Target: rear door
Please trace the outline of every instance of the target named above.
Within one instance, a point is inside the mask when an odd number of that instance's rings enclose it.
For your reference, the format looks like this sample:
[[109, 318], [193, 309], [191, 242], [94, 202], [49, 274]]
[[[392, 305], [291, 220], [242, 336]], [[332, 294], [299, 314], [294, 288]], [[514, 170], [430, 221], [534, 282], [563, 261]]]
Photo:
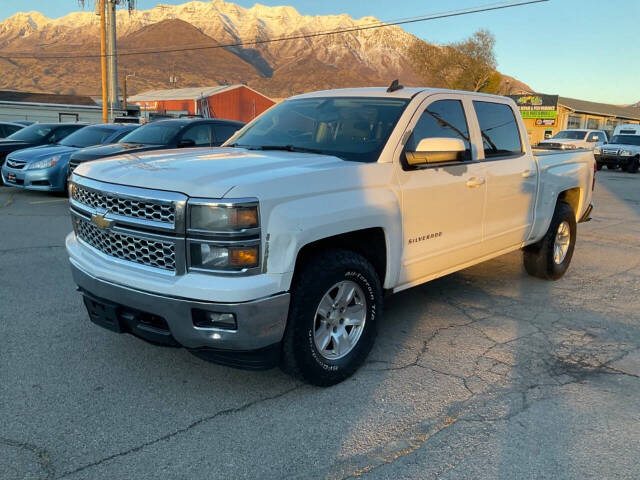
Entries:
[[473, 107], [481, 132], [483, 147], [481, 154], [486, 171], [487, 191], [484, 231], [485, 253], [490, 253], [509, 248], [522, 242], [526, 239], [533, 222], [537, 185], [537, 165], [532, 154], [527, 152], [525, 141], [521, 136], [516, 114], [507, 102], [501, 102], [498, 98], [484, 101], [473, 100]]
[[[398, 166], [397, 171], [402, 197], [403, 227], [403, 258], [399, 284], [405, 286], [423, 281], [470, 261], [475, 258], [482, 242], [482, 226], [486, 187], [485, 182], [485, 165], [477, 159], [477, 140], [469, 133], [475, 131], [467, 118], [464, 95], [443, 94], [430, 96], [422, 103], [408, 128], [413, 131], [396, 160]], [[467, 147], [464, 160], [442, 164], [433, 164], [410, 167], [406, 161], [405, 152], [415, 148], [423, 138], [444, 137], [461, 139]]]

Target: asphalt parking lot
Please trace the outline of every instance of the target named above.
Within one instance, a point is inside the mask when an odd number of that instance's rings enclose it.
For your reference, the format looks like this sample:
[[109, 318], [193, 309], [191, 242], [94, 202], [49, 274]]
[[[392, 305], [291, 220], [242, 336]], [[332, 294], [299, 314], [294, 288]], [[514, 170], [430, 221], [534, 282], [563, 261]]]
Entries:
[[599, 171], [593, 221], [580, 226], [571, 270], [558, 282], [546, 282], [526, 276], [517, 252], [388, 298], [378, 342], [364, 368], [348, 381], [326, 390], [299, 384], [278, 370], [248, 372], [205, 363], [182, 350], [154, 347], [130, 336], [113, 334], [90, 323], [71, 279], [63, 244], [70, 225], [65, 198], [0, 187], [0, 479], [23, 479], [352, 478], [476, 479], [480, 478], [637, 479], [640, 466], [640, 186], [640, 175]]

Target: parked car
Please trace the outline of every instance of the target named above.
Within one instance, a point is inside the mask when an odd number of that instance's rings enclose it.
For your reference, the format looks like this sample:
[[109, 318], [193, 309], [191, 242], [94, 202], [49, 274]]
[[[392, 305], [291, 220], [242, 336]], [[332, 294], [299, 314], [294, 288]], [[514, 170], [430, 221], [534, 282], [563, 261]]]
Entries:
[[69, 170], [69, 160], [72, 153], [92, 145], [104, 145], [116, 142], [129, 133], [136, 129], [137, 125], [102, 124], [98, 125], [87, 126], [76, 131], [55, 144], [50, 144], [19, 150], [8, 155], [1, 170], [2, 178], [5, 184], [30, 190], [57, 191], [65, 191]]
[[70, 200], [73, 230], [65, 240], [74, 276], [92, 321], [115, 332], [128, 332], [157, 344], [183, 346], [202, 358], [230, 365], [261, 368], [279, 365], [304, 381], [323, 386], [343, 381], [363, 363], [373, 344], [382, 315], [383, 297], [523, 247], [526, 272], [543, 279], [558, 279], [568, 270], [576, 240], [576, 222], [589, 220], [595, 165], [592, 151], [532, 153], [518, 108], [512, 100], [502, 96], [424, 88], [388, 88], [364, 88], [310, 93], [286, 100], [261, 115], [215, 151], [142, 152], [134, 163], [121, 156], [80, 165], [70, 179]]
[[595, 148], [594, 153], [597, 164], [597, 169], [600, 170], [604, 164], [609, 169], [614, 169], [621, 168], [630, 173], [637, 173], [640, 167], [640, 135], [631, 135], [619, 134], [612, 137], [611, 142], [604, 146]]
[[567, 129], [559, 132], [550, 139], [543, 140], [538, 143], [539, 147], [554, 149], [570, 149], [585, 148], [592, 149], [597, 146], [601, 146], [608, 142], [607, 133], [601, 130], [577, 129]]
[[3, 139], [16, 132], [24, 128], [25, 126], [17, 123], [9, 122], [0, 122], [0, 139]]
[[8, 154], [15, 151], [35, 146], [51, 144], [55, 144], [70, 134], [86, 126], [86, 124], [77, 123], [71, 124], [67, 123], [63, 124], [39, 123], [24, 128], [12, 134], [5, 139], [0, 140], [0, 167], [2, 167]]
[[640, 135], [640, 124], [623, 124], [617, 126], [614, 131], [614, 136], [619, 135]]
[[124, 154], [137, 154], [143, 151], [190, 147], [219, 146], [244, 125], [243, 123], [229, 120], [213, 119], [198, 120], [186, 119], [174, 119], [154, 122], [139, 127], [128, 135], [122, 138], [118, 143], [84, 149], [73, 154], [70, 160], [70, 167], [71, 171], [83, 162]]

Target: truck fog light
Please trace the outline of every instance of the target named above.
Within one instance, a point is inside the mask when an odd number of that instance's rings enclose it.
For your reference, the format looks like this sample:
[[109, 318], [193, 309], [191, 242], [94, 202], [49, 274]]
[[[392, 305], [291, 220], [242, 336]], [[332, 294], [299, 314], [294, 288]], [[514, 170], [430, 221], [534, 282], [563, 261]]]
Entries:
[[192, 310], [192, 317], [194, 326], [201, 328], [216, 328], [228, 330], [237, 330], [237, 321], [234, 313], [213, 312], [197, 309]]

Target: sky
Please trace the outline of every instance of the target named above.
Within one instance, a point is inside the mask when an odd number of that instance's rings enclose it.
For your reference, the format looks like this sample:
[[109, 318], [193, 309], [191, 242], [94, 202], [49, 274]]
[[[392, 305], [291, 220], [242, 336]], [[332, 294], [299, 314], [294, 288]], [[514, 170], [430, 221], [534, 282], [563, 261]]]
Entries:
[[[402, 26], [409, 32], [427, 41], [442, 44], [464, 39], [480, 28], [488, 29], [496, 36], [496, 53], [499, 69], [502, 73], [513, 76], [540, 92], [605, 103], [628, 104], [640, 101], [640, 38], [638, 34], [640, 17], [640, 0], [617, 0], [613, 2], [598, 0], [550, 0], [544, 3]], [[401, 2], [386, 0], [260, 0], [262, 5], [293, 5], [301, 14], [318, 15], [346, 13], [356, 18], [374, 16], [382, 20], [391, 20], [495, 3], [495, 0], [405, 0]], [[22, 0], [18, 2], [0, 0], [0, 20], [20, 11], [37, 10], [49, 17], [55, 18], [79, 9], [77, 0]], [[138, 0], [138, 9], [147, 9], [159, 4], [182, 4], [185, 0]], [[250, 8], [256, 2], [252, 0], [235, 0], [237, 4]]]

